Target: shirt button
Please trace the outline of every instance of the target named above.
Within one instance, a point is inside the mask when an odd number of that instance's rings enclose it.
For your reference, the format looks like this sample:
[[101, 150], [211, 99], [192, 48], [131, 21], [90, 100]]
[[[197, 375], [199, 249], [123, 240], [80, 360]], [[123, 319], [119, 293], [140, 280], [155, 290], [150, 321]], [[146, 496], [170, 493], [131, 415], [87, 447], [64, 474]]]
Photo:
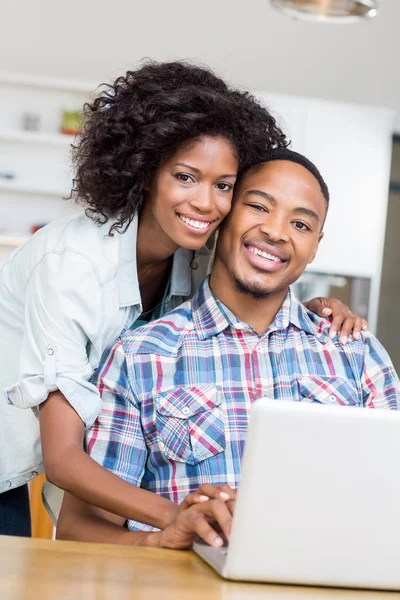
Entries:
[[38, 476], [38, 472], [36, 471], [32, 471], [32, 473], [31, 473], [33, 477], [34, 477]]
[[199, 265], [198, 265], [197, 261], [192, 261], [191, 266], [192, 270], [197, 270]]
[[185, 408], [182, 408], [182, 412], [185, 416], [186, 415], [189, 413], [189, 409], [187, 407], [183, 407]]
[[330, 395], [330, 400], [334, 402], [336, 402], [336, 397], [334, 395]]
[[6, 484], [7, 488], [11, 488], [12, 484], [11, 481], [7, 481]]
[[47, 354], [50, 356], [53, 356], [54, 354], [54, 349], [51, 347], [50, 346], [47, 350]]

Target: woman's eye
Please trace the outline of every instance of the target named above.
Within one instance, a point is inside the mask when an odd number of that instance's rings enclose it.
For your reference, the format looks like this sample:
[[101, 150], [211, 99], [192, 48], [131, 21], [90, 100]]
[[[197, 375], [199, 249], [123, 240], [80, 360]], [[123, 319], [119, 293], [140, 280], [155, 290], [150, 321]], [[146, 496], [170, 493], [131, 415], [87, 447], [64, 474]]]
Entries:
[[310, 230], [310, 228], [308, 226], [301, 222], [295, 222], [295, 227], [300, 230], [307, 231], [305, 230]]
[[227, 192], [231, 191], [233, 188], [234, 187], [230, 184], [224, 183], [218, 183], [217, 186], [218, 189], [222, 191]]
[[192, 176], [191, 178], [188, 174], [182, 173], [178, 173], [174, 176], [178, 179], [183, 182], [193, 181]]

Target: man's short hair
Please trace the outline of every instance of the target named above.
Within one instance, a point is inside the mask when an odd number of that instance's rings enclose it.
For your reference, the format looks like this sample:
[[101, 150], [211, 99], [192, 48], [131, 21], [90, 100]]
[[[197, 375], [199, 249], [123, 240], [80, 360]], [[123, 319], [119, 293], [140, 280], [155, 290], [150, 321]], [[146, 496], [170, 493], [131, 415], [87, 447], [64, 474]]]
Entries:
[[320, 186], [322, 194], [326, 202], [326, 206], [328, 210], [330, 196], [328, 187], [323, 178], [320, 172], [314, 164], [307, 158], [303, 155], [288, 148], [276, 148], [278, 149], [273, 149], [267, 152], [265, 162], [262, 164], [279, 160], [287, 161], [296, 163], [307, 169], [315, 178], [318, 182]]
[[[328, 187], [316, 166], [308, 159], [303, 155], [288, 148], [277, 148], [266, 151], [265, 160], [252, 168], [256, 169], [269, 162], [277, 161], [281, 160], [296, 163], [307, 169], [315, 178], [319, 183], [321, 191], [326, 203], [326, 208], [328, 211], [330, 196]], [[240, 174], [240, 180], [245, 176], [248, 171], [245, 171]]]

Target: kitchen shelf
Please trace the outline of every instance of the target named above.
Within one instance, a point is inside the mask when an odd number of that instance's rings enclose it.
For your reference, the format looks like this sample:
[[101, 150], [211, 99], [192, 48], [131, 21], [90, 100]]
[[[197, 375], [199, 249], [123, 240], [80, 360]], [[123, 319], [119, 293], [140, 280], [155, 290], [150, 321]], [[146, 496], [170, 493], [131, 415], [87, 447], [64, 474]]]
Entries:
[[0, 191], [6, 191], [18, 193], [37, 195], [42, 195], [58, 197], [65, 197], [69, 196], [69, 192], [65, 190], [58, 189], [52, 188], [46, 188], [42, 186], [38, 186], [30, 184], [25, 184], [19, 181], [11, 180], [0, 180]]
[[5, 141], [32, 144], [41, 144], [65, 146], [71, 146], [75, 139], [75, 136], [66, 134], [56, 133], [53, 134], [49, 133], [36, 132], [19, 130], [0, 130], [0, 142]]
[[44, 88], [52, 90], [67, 91], [89, 94], [97, 88], [99, 84], [87, 81], [79, 80], [58, 79], [58, 78], [36, 76], [10, 73], [4, 72], [0, 72], [0, 84], [20, 86], [25, 87]]
[[15, 248], [25, 243], [29, 238], [29, 236], [13, 235], [0, 234], [0, 246], [5, 247]]

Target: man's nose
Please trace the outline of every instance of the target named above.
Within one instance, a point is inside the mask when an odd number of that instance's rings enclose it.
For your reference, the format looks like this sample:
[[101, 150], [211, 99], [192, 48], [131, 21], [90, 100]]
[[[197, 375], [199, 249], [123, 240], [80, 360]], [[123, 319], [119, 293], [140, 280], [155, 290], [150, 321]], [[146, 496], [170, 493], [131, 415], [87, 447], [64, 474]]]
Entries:
[[268, 213], [268, 218], [260, 225], [260, 229], [272, 242], [288, 241], [288, 227], [285, 219], [278, 216], [276, 217]]

